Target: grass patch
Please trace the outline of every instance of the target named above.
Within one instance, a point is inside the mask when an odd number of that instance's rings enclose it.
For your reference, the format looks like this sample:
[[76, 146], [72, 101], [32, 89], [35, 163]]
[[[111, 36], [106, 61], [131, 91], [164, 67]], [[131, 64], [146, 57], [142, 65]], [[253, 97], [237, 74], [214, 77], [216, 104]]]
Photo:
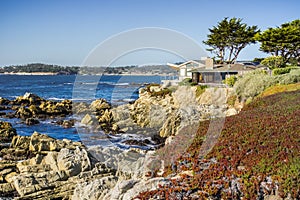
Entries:
[[278, 93], [284, 92], [288, 92], [293, 91], [300, 90], [300, 83], [295, 83], [297, 84], [280, 85], [278, 85], [272, 86], [268, 88], [263, 92], [259, 95], [259, 97], [263, 97], [272, 95]]

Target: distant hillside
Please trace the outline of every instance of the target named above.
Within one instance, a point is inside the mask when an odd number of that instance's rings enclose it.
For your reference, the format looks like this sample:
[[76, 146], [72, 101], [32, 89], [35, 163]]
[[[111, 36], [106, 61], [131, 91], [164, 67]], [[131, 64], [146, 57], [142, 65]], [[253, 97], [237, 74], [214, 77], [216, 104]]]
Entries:
[[167, 75], [172, 76], [177, 75], [177, 72], [165, 65], [159, 65], [143, 66], [141, 67], [133, 65], [133, 66], [108, 67], [89, 67], [67, 66], [61, 66], [48, 64], [36, 63], [31, 64], [11, 66], [7, 66], [0, 68], [0, 73], [45, 73], [68, 74], [101, 74], [124, 75]]

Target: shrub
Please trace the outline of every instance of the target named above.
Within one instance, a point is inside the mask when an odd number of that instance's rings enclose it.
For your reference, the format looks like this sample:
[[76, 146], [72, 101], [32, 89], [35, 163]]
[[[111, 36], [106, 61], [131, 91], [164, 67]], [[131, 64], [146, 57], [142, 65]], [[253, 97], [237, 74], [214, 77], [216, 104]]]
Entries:
[[236, 92], [238, 97], [241, 99], [247, 99], [251, 97], [253, 98], [262, 92], [267, 88], [275, 84], [275, 80], [271, 76], [267, 75], [265, 71], [260, 70], [256, 70], [253, 72], [249, 73], [245, 75], [236, 82], [235, 87]]
[[235, 104], [237, 97], [236, 95], [232, 95], [227, 98], [227, 102], [226, 102], [228, 105], [233, 107]]
[[272, 69], [283, 67], [285, 66], [285, 63], [283, 57], [279, 56], [270, 56], [272, 57], [268, 57], [261, 61], [261, 64], [268, 66], [271, 70]]
[[207, 85], [198, 85], [196, 88], [196, 96], [197, 98], [202, 94], [204, 93], [206, 88], [207, 88]]
[[180, 82], [179, 83], [178, 85], [181, 86], [192, 86], [193, 83], [191, 78], [186, 78]]
[[227, 78], [223, 81], [226, 85], [227, 85], [231, 87], [233, 87], [236, 82], [238, 78], [237, 76], [231, 76]]
[[237, 81], [234, 88], [239, 99], [247, 100], [249, 98], [253, 98], [261, 93], [266, 89], [271, 86], [278, 84], [283, 85], [291, 84], [300, 82], [300, 69], [292, 69], [289, 74], [285, 74], [274, 76], [269, 76], [265, 71], [257, 70], [254, 71], [245, 75]]
[[281, 68], [277, 68], [272, 71], [273, 76], [274, 75], [278, 75], [290, 73], [291, 70], [295, 69], [299, 69], [299, 67], [293, 66], [291, 67]]
[[293, 69], [289, 72], [291, 73], [279, 75], [274, 77], [275, 81], [276, 82], [283, 85], [289, 84], [296, 83], [300, 82], [300, 69]]

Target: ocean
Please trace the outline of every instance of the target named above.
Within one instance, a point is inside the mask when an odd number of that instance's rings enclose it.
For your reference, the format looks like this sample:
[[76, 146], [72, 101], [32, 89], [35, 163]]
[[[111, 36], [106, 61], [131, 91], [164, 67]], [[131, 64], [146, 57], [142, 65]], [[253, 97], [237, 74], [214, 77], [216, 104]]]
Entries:
[[[158, 76], [119, 76], [115, 75], [89, 76], [63, 75], [10, 75], [0, 75], [0, 96], [11, 100], [28, 92], [33, 93], [45, 99], [52, 100], [59, 100], [68, 99], [80, 102], [80, 101], [89, 102], [99, 98], [103, 98], [110, 102], [113, 105], [118, 105], [130, 102], [138, 98], [138, 92], [141, 87], [148, 83], [160, 83], [162, 77]], [[96, 134], [92, 133], [87, 133], [83, 134], [79, 133], [76, 127], [68, 128], [64, 128], [58, 125], [49, 119], [42, 121], [38, 124], [29, 126], [17, 119], [0, 118], [0, 120], [10, 122], [17, 131], [18, 135], [24, 135], [29, 136], [35, 131], [46, 134], [57, 139], [69, 139], [75, 141], [80, 141], [84, 140], [86, 145], [99, 145], [96, 143], [108, 143], [103, 140], [94, 140]], [[108, 142], [114, 142], [117, 144], [122, 138], [112, 137]]]

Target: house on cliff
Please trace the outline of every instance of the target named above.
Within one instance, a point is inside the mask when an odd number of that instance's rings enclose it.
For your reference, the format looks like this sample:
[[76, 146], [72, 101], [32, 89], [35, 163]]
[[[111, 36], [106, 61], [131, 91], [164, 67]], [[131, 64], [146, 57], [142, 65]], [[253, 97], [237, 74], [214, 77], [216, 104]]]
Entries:
[[221, 64], [215, 65], [212, 58], [207, 58], [204, 60], [191, 60], [183, 63], [179, 65], [171, 64], [168, 63], [168, 66], [178, 71], [178, 83], [186, 78], [192, 78], [193, 83], [217, 83], [219, 84], [228, 77], [234, 75], [241, 75], [263, 67], [250, 62], [242, 63], [243, 62], [232, 64]]

